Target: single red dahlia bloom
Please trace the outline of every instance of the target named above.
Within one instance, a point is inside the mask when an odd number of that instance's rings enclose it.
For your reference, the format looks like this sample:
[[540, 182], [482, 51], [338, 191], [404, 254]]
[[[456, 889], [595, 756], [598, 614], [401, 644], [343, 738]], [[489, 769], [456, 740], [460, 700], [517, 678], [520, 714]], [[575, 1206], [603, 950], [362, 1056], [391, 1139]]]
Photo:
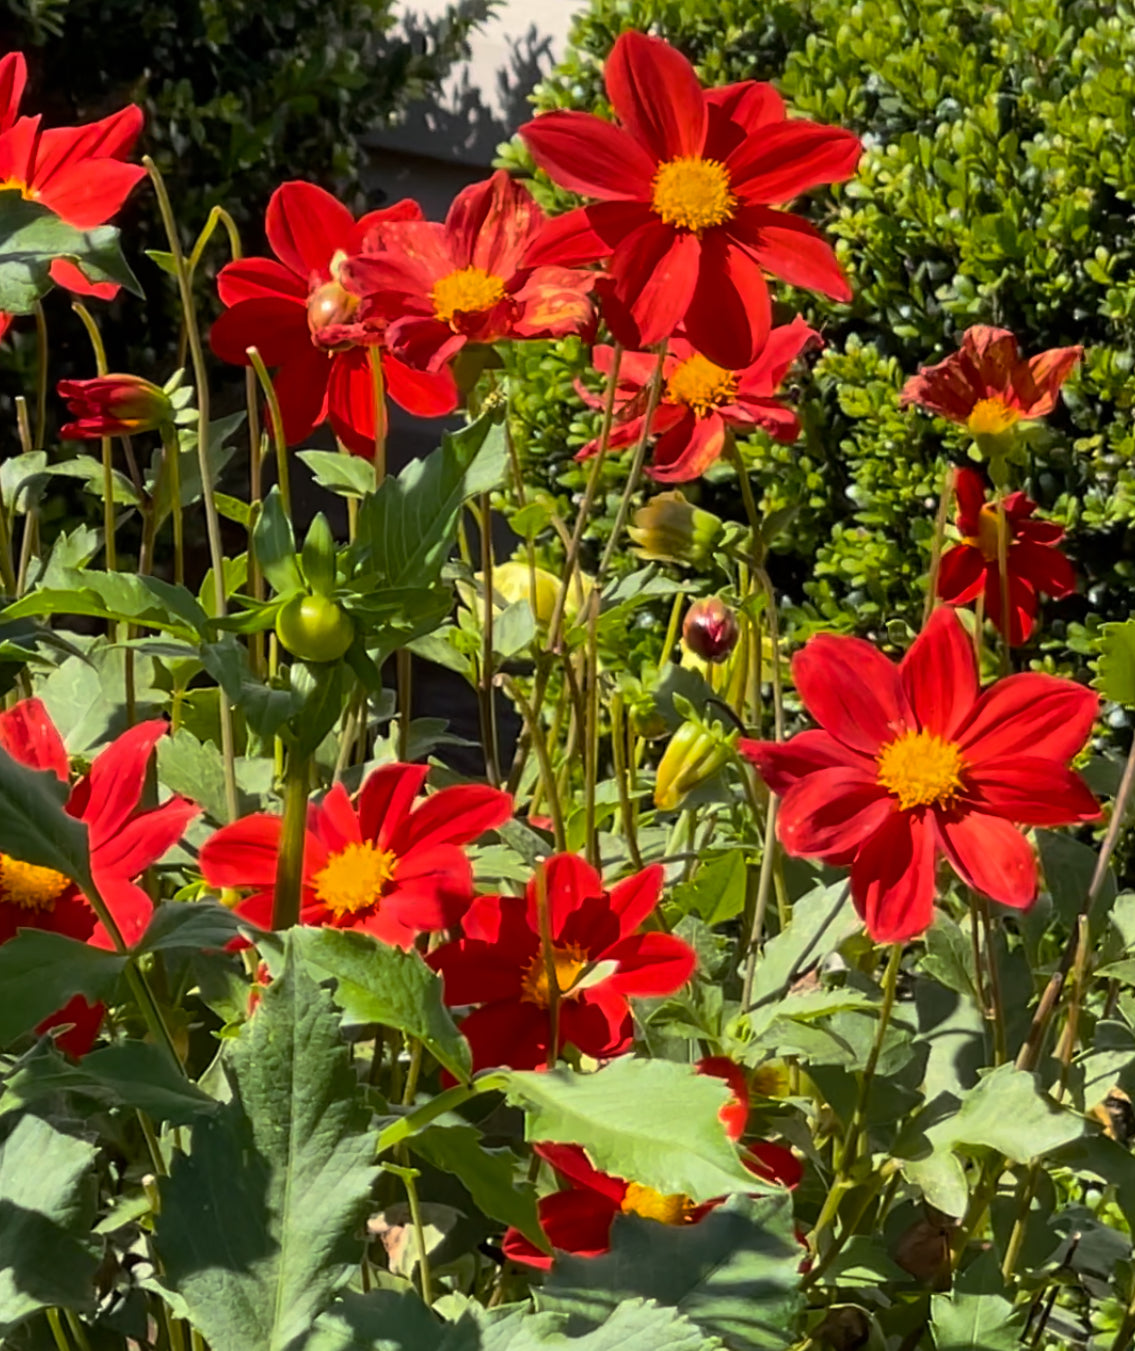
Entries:
[[833, 252], [816, 229], [800, 217], [773, 209], [818, 185], [841, 181], [854, 172], [862, 147], [852, 132], [788, 117], [783, 102], [771, 85], [750, 81], [705, 91], [687, 59], [665, 42], [631, 30], [619, 36], [605, 65], [606, 86], [619, 126], [582, 111], [550, 111], [519, 129], [535, 161], [560, 186], [598, 201], [553, 220], [526, 256], [530, 264], [558, 263], [569, 266], [610, 258], [611, 289], [603, 298], [612, 333], [628, 348], [646, 347], [666, 339], [683, 323], [690, 342], [714, 364], [736, 371], [754, 361], [770, 329], [770, 303], [765, 273], [846, 302], [852, 294]]
[[[1038, 611], [1038, 591], [1058, 599], [1075, 591], [1075, 574], [1068, 560], [1056, 547], [1065, 535], [1057, 523], [1031, 519], [1037, 504], [1020, 491], [1007, 496], [1003, 502], [1007, 535], [1006, 561], [1010, 611], [1009, 642], [1014, 646], [1028, 640]], [[937, 596], [952, 606], [964, 605], [983, 594], [985, 613], [1000, 631], [1002, 627], [1001, 605], [1002, 595], [998, 550], [999, 517], [995, 502], [986, 499], [982, 478], [976, 470], [961, 467], [955, 471], [954, 485], [957, 502], [956, 524], [962, 541], [942, 554], [937, 581]]]
[[1084, 353], [1081, 345], [1052, 349], [1026, 360], [1020, 357], [1016, 337], [1009, 331], [978, 324], [965, 331], [960, 349], [935, 366], [925, 367], [905, 383], [900, 399], [901, 405], [915, 404], [967, 428], [972, 435], [996, 436], [1009, 430], [1019, 422], [1042, 418], [1053, 410], [1061, 386]]
[[[354, 807], [340, 782], [319, 803], [310, 805], [304, 847], [300, 923], [363, 930], [385, 943], [407, 949], [419, 934], [451, 928], [461, 917], [473, 896], [472, 869], [461, 847], [508, 820], [513, 809], [510, 795], [484, 785], [446, 787], [414, 805], [429, 771], [426, 766], [394, 763], [375, 770], [364, 782]], [[217, 889], [251, 889], [252, 893], [236, 906], [236, 912], [259, 927], [270, 928], [281, 828], [281, 817], [255, 813], [220, 828], [200, 849], [199, 864], [208, 884]]]
[[865, 640], [818, 634], [792, 660], [793, 677], [801, 699], [822, 730], [801, 732], [784, 744], [743, 740], [738, 744], [773, 792], [781, 796], [777, 835], [788, 852], [851, 867], [851, 894], [873, 940], [896, 943], [921, 935], [932, 923], [936, 859], [943, 854], [965, 884], [1003, 904], [1024, 909], [1035, 900], [1038, 882], [1034, 851], [1019, 826], [1054, 826], [1098, 819], [1099, 807], [1083, 780], [1067, 766], [1086, 741], [1098, 708], [1098, 695], [1072, 681], [1034, 672], [1008, 676], [981, 692], [972, 646], [954, 611], [940, 608], [897, 666]]
[[[128, 946], [140, 940], [152, 912], [152, 901], [134, 880], [175, 846], [199, 808], [176, 794], [154, 810], [138, 811], [148, 763], [156, 742], [168, 728], [163, 720], [137, 724], [108, 745], [95, 759], [88, 774], [73, 785], [65, 810], [87, 824], [92, 877]], [[110, 951], [115, 945], [79, 888], [61, 873], [0, 854], [0, 944], [12, 939], [21, 928], [47, 929]], [[64, 744], [42, 702], [34, 698], [21, 701], [0, 715], [0, 745], [14, 760], [33, 769], [50, 771], [66, 784], [69, 780], [69, 763]], [[41, 1025], [38, 1031], [68, 1023], [73, 1029], [59, 1037], [60, 1047], [74, 1056], [88, 1051], [97, 1033], [104, 1009], [77, 997]]]
[[[667, 1225], [695, 1224], [723, 1202], [724, 1197], [697, 1204], [682, 1194], [663, 1195], [653, 1189], [606, 1174], [594, 1168], [579, 1145], [537, 1144], [534, 1151], [555, 1169], [567, 1186], [540, 1199], [538, 1203], [538, 1220], [548, 1241], [554, 1249], [582, 1257], [595, 1257], [609, 1251], [612, 1223], [619, 1214], [634, 1213]], [[787, 1147], [767, 1142], [757, 1145], [761, 1156], [742, 1155], [742, 1162], [760, 1179], [792, 1189], [797, 1185], [803, 1173], [799, 1162]], [[554, 1259], [512, 1227], [505, 1234], [502, 1245], [505, 1255], [515, 1262], [541, 1269], [549, 1269]]]
[[128, 435], [154, 430], [173, 419], [173, 409], [169, 397], [162, 388], [140, 377], [127, 374], [110, 374], [84, 380], [60, 380], [57, 386], [58, 395], [68, 402], [69, 411], [76, 420], [59, 429], [62, 439], [97, 439], [105, 436]]
[[595, 321], [590, 298], [594, 275], [557, 266], [525, 267], [520, 263], [526, 248], [545, 226], [545, 215], [528, 192], [504, 171], [497, 171], [486, 181], [468, 186], [454, 198], [444, 225], [412, 219], [385, 229], [372, 246], [344, 263], [343, 278], [347, 287], [391, 321], [387, 339], [392, 350], [413, 368], [438, 371], [468, 342], [489, 344], [505, 339], [553, 338], [590, 329]]
[[227, 308], [213, 326], [209, 339], [216, 355], [234, 364], [249, 364], [245, 349], [255, 345], [267, 366], [279, 368], [274, 381], [288, 446], [303, 442], [317, 425], [329, 420], [337, 438], [355, 454], [373, 458], [375, 446], [375, 383], [368, 352], [378, 350], [386, 392], [396, 404], [418, 417], [440, 417], [453, 411], [459, 399], [451, 374], [443, 369], [431, 375], [410, 369], [392, 355], [385, 343], [385, 322], [341, 284], [344, 259], [363, 248], [365, 240], [397, 223], [422, 217], [418, 204], [406, 200], [355, 220], [347, 208], [315, 184], [291, 180], [272, 193], [266, 216], [266, 234], [277, 259], [249, 258], [228, 263], [218, 275], [218, 294]]
[[[26, 64], [22, 53], [8, 53], [0, 62], [0, 187], [19, 190], [26, 199], [39, 202], [76, 228], [86, 230], [108, 222], [146, 171], [142, 166], [123, 163], [132, 150], [143, 125], [143, 110], [133, 104], [97, 122], [75, 127], [40, 129], [40, 117], [18, 117], [18, 109], [26, 81]], [[51, 280], [73, 292], [109, 300], [121, 289], [116, 284], [90, 282], [72, 261], [57, 258], [50, 267]], [[13, 316], [0, 313], [0, 338], [7, 331]]]
[[[808, 345], [822, 340], [800, 317], [772, 330], [754, 362], [740, 370], [727, 370], [710, 361], [681, 336], [671, 337], [663, 363], [663, 391], [651, 421], [651, 433], [658, 436], [647, 473], [660, 482], [685, 482], [697, 478], [722, 455], [729, 427], [748, 432], [759, 426], [780, 442], [792, 442], [800, 432], [796, 414], [775, 397], [778, 387], [795, 359]], [[641, 438], [657, 356], [643, 352], [624, 352], [621, 358], [615, 397], [615, 417], [608, 444], [613, 450], [635, 444]], [[614, 355], [612, 347], [600, 345], [592, 350], [592, 364], [599, 373], [609, 377]], [[590, 407], [602, 408], [603, 398], [577, 382], [577, 390]], [[576, 456], [585, 459], [597, 452], [599, 440], [590, 441]]]
[[462, 921], [464, 938], [445, 944], [427, 959], [445, 978], [445, 1000], [450, 1006], [479, 1005], [460, 1025], [472, 1049], [475, 1071], [494, 1065], [528, 1070], [546, 1063], [551, 1037], [548, 958], [541, 943], [537, 888], [545, 889], [552, 949], [550, 956], [559, 993], [556, 1055], [569, 1042], [587, 1055], [600, 1059], [622, 1054], [632, 1046], [633, 1024], [628, 998], [670, 995], [688, 980], [696, 967], [695, 951], [679, 938], [662, 932], [635, 932], [656, 906], [663, 881], [663, 868], [653, 865], [606, 890], [598, 872], [576, 855], [558, 854], [547, 860], [522, 896], [494, 895], [476, 897]]

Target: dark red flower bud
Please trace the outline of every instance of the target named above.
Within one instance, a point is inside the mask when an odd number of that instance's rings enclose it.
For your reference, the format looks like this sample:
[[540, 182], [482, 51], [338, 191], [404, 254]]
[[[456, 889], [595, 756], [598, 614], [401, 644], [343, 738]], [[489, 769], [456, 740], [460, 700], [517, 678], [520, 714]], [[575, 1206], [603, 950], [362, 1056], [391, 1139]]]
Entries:
[[59, 435], [64, 439], [96, 439], [104, 436], [125, 435], [153, 430], [172, 420], [173, 410], [169, 397], [163, 389], [140, 377], [127, 374], [109, 374], [104, 376], [86, 380], [63, 380], [58, 382], [57, 391], [67, 402], [69, 411], [76, 420], [62, 427]]
[[683, 624], [683, 638], [688, 648], [697, 656], [715, 663], [724, 661], [732, 651], [738, 638], [739, 628], [735, 613], [715, 596], [695, 602], [689, 609]]

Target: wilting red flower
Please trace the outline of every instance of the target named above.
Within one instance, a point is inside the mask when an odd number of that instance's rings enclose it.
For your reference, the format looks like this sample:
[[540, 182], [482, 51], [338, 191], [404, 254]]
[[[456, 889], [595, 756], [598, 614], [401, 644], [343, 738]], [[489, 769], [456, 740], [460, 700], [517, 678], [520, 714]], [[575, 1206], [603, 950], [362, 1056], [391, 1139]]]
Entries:
[[227, 309], [214, 324], [209, 338], [214, 352], [225, 361], [247, 365], [246, 348], [256, 346], [267, 367], [280, 367], [274, 382], [288, 445], [300, 444], [323, 420], [330, 420], [334, 433], [353, 453], [370, 457], [375, 447], [375, 383], [368, 352], [378, 350], [386, 392], [394, 402], [416, 416], [435, 417], [454, 411], [459, 396], [449, 371], [429, 375], [410, 369], [391, 355], [384, 343], [385, 322], [342, 286], [343, 260], [362, 249], [368, 237], [389, 227], [389, 223], [420, 219], [420, 208], [410, 200], [364, 215], [357, 223], [346, 207], [314, 184], [292, 180], [274, 191], [266, 215], [266, 236], [277, 259], [245, 258], [225, 265], [218, 277], [218, 292]]
[[[711, 362], [682, 337], [670, 338], [663, 366], [664, 389], [651, 421], [651, 433], [659, 436], [647, 471], [656, 481], [683, 482], [698, 478], [723, 452], [729, 427], [748, 432], [759, 426], [781, 442], [792, 442], [800, 432], [797, 415], [774, 396], [781, 381], [798, 354], [819, 337], [800, 317], [772, 330], [753, 363], [739, 370], [727, 370]], [[616, 449], [636, 443], [642, 435], [650, 385], [657, 362], [655, 354], [625, 351], [621, 358], [616, 392], [615, 419], [608, 445]], [[614, 349], [601, 345], [592, 350], [592, 365], [604, 376], [610, 375]], [[592, 407], [601, 407], [603, 399], [580, 384], [576, 386], [582, 398]], [[599, 442], [593, 439], [577, 456], [584, 459], [596, 452]]]
[[1000, 435], [1018, 423], [1042, 418], [1054, 409], [1060, 388], [1084, 352], [1081, 346], [1052, 349], [1026, 360], [1020, 357], [1016, 338], [1010, 331], [979, 325], [965, 331], [960, 349], [938, 364], [923, 368], [906, 382], [899, 401], [904, 405], [916, 404], [967, 428], [974, 435]]
[[[545, 1196], [538, 1203], [538, 1218], [544, 1234], [555, 1249], [582, 1257], [594, 1257], [609, 1251], [611, 1227], [616, 1216], [631, 1212], [667, 1225], [695, 1224], [724, 1201], [724, 1197], [697, 1204], [682, 1194], [662, 1194], [650, 1188], [595, 1170], [579, 1145], [538, 1144], [534, 1151], [554, 1168], [568, 1186]], [[743, 1155], [742, 1160], [758, 1178], [792, 1189], [803, 1175], [799, 1162], [787, 1147], [765, 1142], [755, 1147], [761, 1151], [760, 1158]], [[518, 1263], [542, 1269], [550, 1268], [553, 1258], [512, 1227], [505, 1234], [502, 1245], [505, 1255]]]
[[[304, 846], [300, 923], [363, 930], [385, 943], [409, 949], [419, 933], [443, 930], [458, 922], [472, 897], [472, 868], [461, 848], [510, 818], [513, 803], [509, 795], [484, 785], [461, 785], [443, 789], [414, 805], [428, 773], [427, 766], [395, 763], [378, 768], [365, 780], [354, 807], [342, 783], [336, 783], [319, 804], [310, 805]], [[235, 911], [260, 927], [270, 927], [281, 829], [281, 817], [255, 813], [219, 829], [201, 849], [198, 863], [211, 888], [253, 889]]]
[[973, 649], [954, 611], [938, 609], [901, 662], [895, 665], [870, 644], [858, 638], [817, 635], [793, 659], [793, 680], [807, 708], [823, 730], [801, 732], [784, 744], [741, 740], [739, 749], [754, 763], [770, 789], [782, 796], [777, 833], [787, 852], [851, 866], [851, 894], [871, 936], [878, 942], [899, 942], [921, 934], [932, 923], [936, 859], [943, 854], [965, 884], [1003, 904], [1027, 909], [1037, 893], [1037, 869], [1032, 847], [1018, 826], [1053, 826], [1097, 819], [1100, 809], [1085, 783], [1067, 765], [1083, 746], [1097, 712], [1098, 696], [1072, 681], [1037, 673], [1012, 674], [980, 692]]
[[[52, 210], [70, 225], [84, 230], [106, 223], [121, 207], [129, 193], [146, 172], [142, 166], [123, 163], [132, 150], [143, 125], [143, 111], [133, 104], [100, 121], [76, 127], [40, 129], [40, 117], [18, 117], [18, 109], [26, 81], [26, 64], [22, 53], [10, 53], [0, 61], [0, 187], [19, 190], [23, 196]], [[67, 259], [56, 259], [49, 270], [54, 282], [82, 295], [112, 298], [120, 288], [116, 284], [89, 282], [77, 266]], [[0, 337], [7, 330], [13, 316], [0, 314]]]
[[[586, 1055], [602, 1059], [624, 1053], [632, 1043], [633, 1023], [627, 998], [668, 995], [687, 982], [697, 964], [694, 950], [678, 938], [662, 932], [635, 933], [657, 904], [663, 880], [663, 868], [654, 865], [606, 890], [597, 871], [576, 855], [558, 854], [547, 860], [522, 896], [494, 895], [476, 897], [462, 921], [464, 937], [440, 948], [427, 959], [445, 978], [445, 1000], [450, 1006], [479, 1005], [460, 1025], [472, 1049], [475, 1070], [497, 1065], [529, 1070], [546, 1062], [551, 1035], [548, 965], [553, 968], [559, 993], [557, 1051], [570, 1042]], [[540, 939], [538, 887], [545, 888], [552, 953], [546, 954]]]
[[[164, 721], [156, 720], [135, 725], [99, 753], [86, 776], [73, 785], [65, 810], [87, 824], [92, 877], [127, 945], [139, 941], [152, 912], [152, 901], [134, 880], [175, 845], [198, 810], [194, 803], [175, 795], [154, 810], [138, 811], [147, 765], [155, 744], [168, 728]], [[0, 854], [0, 944], [12, 939], [20, 928], [45, 929], [110, 950], [114, 944], [79, 888], [61, 873]], [[43, 704], [34, 698], [21, 701], [0, 715], [0, 746], [18, 762], [33, 769], [50, 771], [66, 784], [69, 778], [69, 761], [64, 745]], [[77, 997], [41, 1025], [38, 1031], [70, 1022], [76, 1026], [59, 1038], [60, 1046], [74, 1056], [86, 1052], [97, 1033], [103, 1010]]]
[[387, 340], [399, 357], [420, 370], [437, 371], [468, 342], [488, 344], [504, 339], [558, 337], [590, 328], [594, 318], [589, 296], [594, 276], [558, 266], [521, 267], [522, 254], [546, 223], [544, 214], [528, 192], [502, 170], [485, 181], [471, 185], [456, 196], [443, 224], [410, 219], [384, 230], [374, 246], [347, 260], [342, 271], [345, 285], [391, 320]]
[[[1059, 599], [1075, 590], [1075, 574], [1067, 558], [1056, 548], [1065, 533], [1057, 523], [1031, 519], [1037, 504], [1020, 491], [1006, 496], [1003, 503], [1007, 536], [1006, 563], [1010, 613], [1009, 642], [1015, 646], [1028, 640], [1038, 611], [1038, 591]], [[955, 522], [963, 540], [942, 555], [937, 582], [937, 596], [951, 605], [963, 605], [984, 594], [984, 611], [1000, 631], [1001, 627], [1001, 583], [998, 551], [999, 519], [995, 502], [986, 500], [981, 474], [970, 468], [956, 469], [954, 484], [958, 508]]]
[[808, 221], [773, 208], [816, 186], [845, 179], [853, 173], [862, 149], [856, 136], [845, 130], [789, 117], [773, 86], [752, 81], [704, 91], [689, 61], [665, 42], [630, 30], [618, 38], [606, 63], [606, 85], [619, 127], [583, 111], [549, 111], [519, 130], [535, 161], [559, 186], [599, 201], [553, 220], [528, 254], [527, 262], [574, 265], [608, 258], [612, 287], [604, 299], [609, 326], [627, 348], [645, 347], [668, 338], [682, 323], [696, 349], [722, 368], [738, 371], [755, 359], [770, 329], [770, 300], [764, 274], [847, 301], [851, 291], [829, 245]]
[[140, 377], [127, 374], [112, 374], [87, 380], [63, 380], [58, 382], [57, 393], [68, 402], [69, 411], [77, 420], [61, 427], [60, 436], [65, 439], [96, 439], [106, 436], [127, 435], [156, 429], [172, 419], [173, 411], [169, 397], [160, 387]]

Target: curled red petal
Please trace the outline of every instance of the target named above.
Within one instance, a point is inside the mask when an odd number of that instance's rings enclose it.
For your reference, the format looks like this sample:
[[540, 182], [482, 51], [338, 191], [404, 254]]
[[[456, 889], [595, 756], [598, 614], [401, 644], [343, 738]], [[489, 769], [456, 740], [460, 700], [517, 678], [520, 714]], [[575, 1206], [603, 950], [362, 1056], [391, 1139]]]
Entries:
[[69, 759], [62, 739], [41, 699], [33, 697], [18, 701], [12, 708], [0, 713], [0, 746], [22, 765], [39, 770], [51, 770], [62, 782], [67, 782], [69, 775]]

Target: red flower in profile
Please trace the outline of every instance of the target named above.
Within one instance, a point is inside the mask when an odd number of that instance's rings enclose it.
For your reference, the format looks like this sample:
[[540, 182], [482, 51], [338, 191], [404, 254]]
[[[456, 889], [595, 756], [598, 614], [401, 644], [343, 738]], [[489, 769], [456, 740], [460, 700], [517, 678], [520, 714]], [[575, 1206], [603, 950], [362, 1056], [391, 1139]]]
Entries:
[[[619, 1214], [634, 1213], [667, 1225], [695, 1224], [723, 1202], [724, 1197], [697, 1204], [681, 1193], [666, 1195], [596, 1170], [579, 1145], [539, 1144], [534, 1151], [554, 1168], [568, 1187], [544, 1196], [538, 1203], [538, 1219], [551, 1247], [581, 1257], [596, 1257], [610, 1250], [612, 1224]], [[760, 1157], [742, 1156], [745, 1165], [763, 1180], [793, 1189], [803, 1175], [799, 1162], [787, 1147], [771, 1143], [758, 1144]], [[548, 1270], [554, 1259], [512, 1227], [505, 1234], [502, 1245], [506, 1257], [524, 1265]]]
[[[92, 877], [128, 946], [140, 940], [152, 912], [152, 901], [134, 880], [174, 846], [199, 808], [175, 795], [154, 810], [138, 811], [148, 764], [155, 744], [168, 728], [166, 722], [157, 720], [135, 725], [98, 753], [87, 775], [73, 785], [65, 810], [87, 824]], [[20, 928], [46, 929], [110, 950], [114, 944], [79, 888], [61, 873], [0, 854], [0, 944], [12, 939]], [[43, 704], [34, 698], [21, 701], [0, 715], [0, 745], [14, 760], [33, 769], [50, 771], [66, 784], [70, 775], [66, 749]], [[88, 1050], [101, 1023], [102, 1009], [77, 997], [41, 1025], [39, 1031], [69, 1022], [75, 1026], [58, 1039], [62, 1048], [75, 1056]]]
[[272, 194], [266, 217], [266, 236], [277, 259], [249, 258], [228, 263], [218, 275], [218, 293], [227, 308], [213, 326], [209, 340], [218, 357], [235, 364], [248, 364], [246, 348], [256, 346], [267, 367], [279, 367], [274, 383], [288, 445], [300, 444], [322, 421], [329, 420], [336, 436], [356, 455], [372, 457], [375, 445], [374, 378], [368, 354], [371, 348], [379, 351], [386, 391], [394, 402], [416, 416], [439, 417], [453, 411], [459, 398], [449, 371], [428, 375], [405, 367], [384, 345], [385, 323], [342, 286], [342, 267], [347, 256], [362, 249], [367, 238], [394, 223], [420, 218], [420, 208], [410, 200], [364, 215], [357, 223], [347, 208], [322, 189], [305, 181], [286, 182]]
[[162, 388], [140, 377], [127, 374], [111, 374], [86, 380], [60, 380], [57, 386], [58, 395], [68, 402], [69, 411], [76, 420], [60, 428], [61, 439], [97, 439], [105, 436], [130, 435], [159, 428], [164, 423], [172, 420], [173, 410], [169, 397]]
[[[1013, 646], [1028, 640], [1038, 611], [1038, 591], [1059, 599], [1075, 590], [1075, 574], [1067, 558], [1056, 548], [1065, 533], [1057, 523], [1031, 519], [1037, 504], [1020, 491], [1007, 496], [1003, 503], [1007, 534], [1006, 564], [1010, 612], [1009, 641]], [[999, 517], [995, 503], [986, 499], [981, 475], [974, 469], [956, 469], [954, 484], [958, 507], [956, 522], [962, 541], [942, 555], [937, 582], [937, 596], [952, 606], [964, 605], [983, 594], [985, 613], [999, 630], [1002, 626], [1001, 607], [1002, 596], [998, 550]]]
[[1054, 409], [1060, 388], [1084, 352], [1081, 346], [1052, 349], [1026, 360], [1020, 357], [1016, 338], [1010, 331], [979, 325], [965, 331], [960, 349], [938, 364], [923, 368], [906, 382], [899, 401], [904, 405], [916, 404], [967, 428], [973, 436], [1002, 434], [1020, 422], [1042, 418]]
[[[576, 855], [558, 854], [547, 860], [522, 896], [494, 895], [476, 897], [462, 921], [464, 937], [440, 948], [427, 959], [445, 978], [445, 1000], [450, 1006], [479, 1005], [460, 1025], [472, 1049], [475, 1070], [498, 1065], [527, 1070], [546, 1063], [552, 1032], [549, 1008], [549, 965], [553, 968], [559, 993], [557, 1052], [568, 1043], [594, 1058], [608, 1058], [629, 1050], [634, 1032], [628, 998], [667, 995], [682, 987], [697, 966], [694, 950], [678, 938], [662, 932], [635, 932], [657, 904], [663, 880], [662, 867], [654, 865], [606, 890], [597, 872]], [[546, 889], [552, 952], [546, 955], [540, 937], [538, 886]]]
[[[774, 396], [792, 362], [811, 342], [820, 343], [820, 337], [800, 318], [772, 330], [755, 361], [740, 370], [727, 370], [711, 362], [682, 337], [670, 338], [663, 364], [663, 391], [651, 421], [651, 433], [659, 436], [647, 472], [659, 482], [687, 482], [700, 476], [723, 453], [728, 428], [749, 432], [759, 426], [779, 441], [792, 442], [800, 432], [797, 416]], [[621, 357], [616, 391], [615, 418], [608, 445], [616, 449], [637, 443], [642, 434], [650, 387], [658, 357], [646, 352], [625, 352]], [[606, 377], [612, 369], [613, 348], [601, 345], [592, 350], [592, 366]], [[577, 383], [577, 390], [590, 407], [602, 408], [603, 398]], [[584, 459], [597, 452], [599, 440], [593, 440], [576, 457]]]
[[[513, 803], [509, 795], [484, 785], [461, 785], [440, 790], [414, 805], [428, 772], [427, 766], [395, 763], [378, 768], [365, 780], [354, 807], [342, 783], [336, 783], [319, 804], [310, 805], [304, 849], [300, 923], [362, 930], [389, 945], [409, 948], [419, 933], [443, 930], [457, 923], [472, 898], [472, 867], [461, 848], [510, 818]], [[210, 887], [253, 890], [236, 908], [238, 914], [264, 928], [270, 927], [281, 829], [281, 817], [255, 813], [220, 828], [202, 847], [198, 863]]]
[[943, 854], [964, 884], [1008, 906], [1027, 909], [1037, 893], [1037, 869], [1032, 847], [1018, 826], [1069, 824], [1097, 819], [1100, 809], [1083, 780], [1067, 766], [1086, 741], [1098, 708], [1098, 695], [1071, 681], [1037, 673], [1012, 674], [980, 692], [973, 649], [955, 613], [946, 607], [937, 611], [897, 666], [861, 638], [814, 636], [793, 659], [793, 679], [807, 709], [824, 730], [801, 732], [784, 744], [741, 740], [739, 746], [781, 801], [777, 835], [788, 852], [851, 867], [851, 894], [871, 936], [878, 942], [899, 942], [920, 935], [932, 924], [936, 859]]
[[443, 224], [410, 219], [384, 230], [371, 247], [346, 261], [342, 272], [345, 285], [390, 320], [387, 342], [399, 357], [419, 370], [437, 371], [468, 342], [488, 344], [504, 339], [550, 338], [583, 331], [594, 323], [589, 295], [595, 279], [592, 275], [556, 266], [522, 267], [522, 254], [546, 223], [544, 214], [528, 192], [502, 170], [485, 181], [468, 186], [455, 197]]
[[[133, 104], [100, 121], [80, 126], [40, 130], [40, 117], [18, 117], [18, 109], [26, 81], [26, 64], [22, 53], [8, 53], [0, 62], [0, 188], [18, 189], [26, 199], [39, 202], [76, 228], [86, 230], [106, 223], [120, 209], [131, 190], [146, 173], [143, 167], [122, 162], [132, 151], [143, 124], [143, 111]], [[50, 267], [51, 280], [75, 293], [110, 299], [121, 289], [116, 284], [89, 282], [74, 262], [57, 258]], [[7, 331], [13, 316], [0, 313], [0, 338]]]
[[603, 297], [611, 330], [628, 349], [646, 347], [668, 338], [682, 323], [695, 348], [720, 367], [736, 371], [754, 361], [770, 329], [770, 301], [764, 272], [846, 302], [852, 293], [832, 251], [816, 229], [798, 216], [772, 209], [818, 185], [843, 180], [853, 173], [862, 148], [852, 132], [788, 117], [782, 100], [770, 85], [752, 81], [704, 91], [689, 61], [665, 42], [630, 30], [618, 37], [605, 66], [607, 92], [620, 126], [578, 111], [549, 111], [519, 130], [535, 161], [560, 186], [598, 201], [551, 221], [526, 261], [574, 265], [608, 258], [611, 288]]

